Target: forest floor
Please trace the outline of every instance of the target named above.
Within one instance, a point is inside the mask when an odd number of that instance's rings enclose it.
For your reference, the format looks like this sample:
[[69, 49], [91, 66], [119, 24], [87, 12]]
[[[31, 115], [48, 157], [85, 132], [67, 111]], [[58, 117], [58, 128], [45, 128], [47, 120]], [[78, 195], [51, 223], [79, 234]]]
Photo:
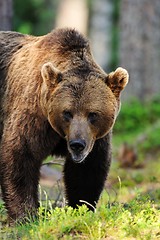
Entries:
[[[138, 168], [131, 167], [129, 168], [121, 168], [117, 159], [113, 159], [108, 179], [104, 190], [95, 213], [89, 212], [85, 206], [84, 206], [75, 211], [69, 207], [55, 207], [55, 205], [59, 205], [63, 199], [63, 184], [62, 180], [56, 180], [50, 185], [42, 180], [41, 183], [42, 185], [40, 189], [41, 205], [39, 211], [39, 221], [31, 222], [25, 225], [21, 225], [16, 227], [8, 227], [6, 220], [6, 212], [2, 201], [0, 204], [0, 239], [20, 239], [24, 240], [31, 239], [35, 240], [62, 239], [90, 239], [94, 240], [101, 239], [111, 240], [118, 239], [148, 239], [152, 240], [160, 238], [160, 165], [160, 154], [158, 153], [154, 156], [147, 156], [142, 166]], [[59, 174], [60, 169], [56, 170]], [[53, 185], [55, 185], [55, 192], [54, 190]]]

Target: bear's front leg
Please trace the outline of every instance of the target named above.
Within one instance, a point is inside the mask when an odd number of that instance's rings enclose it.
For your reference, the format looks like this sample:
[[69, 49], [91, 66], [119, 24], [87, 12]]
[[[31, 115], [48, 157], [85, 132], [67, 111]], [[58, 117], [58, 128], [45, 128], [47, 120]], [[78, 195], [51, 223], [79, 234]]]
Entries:
[[38, 209], [38, 185], [40, 170], [40, 162], [35, 159], [33, 155], [27, 142], [24, 137], [19, 137], [9, 139], [7, 137], [7, 141], [3, 138], [1, 143], [0, 154], [0, 179], [2, 190], [2, 194], [8, 213], [10, 222], [12, 223], [16, 221], [21, 221], [28, 217], [33, 216], [36, 212], [37, 207]]
[[110, 165], [111, 158], [110, 141], [110, 134], [102, 139], [96, 141], [92, 151], [85, 160], [81, 163], [74, 163], [70, 156], [66, 160], [64, 168], [64, 178], [66, 190], [66, 195], [68, 202], [68, 204], [74, 208], [87, 202], [88, 202], [87, 206], [90, 210], [94, 210], [94, 209], [102, 191], [106, 180]]

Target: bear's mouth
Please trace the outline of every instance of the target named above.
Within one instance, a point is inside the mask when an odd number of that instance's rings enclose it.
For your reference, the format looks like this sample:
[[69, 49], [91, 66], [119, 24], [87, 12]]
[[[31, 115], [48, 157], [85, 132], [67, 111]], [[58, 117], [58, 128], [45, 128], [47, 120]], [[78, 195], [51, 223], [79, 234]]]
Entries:
[[78, 155], [74, 153], [71, 153], [72, 160], [76, 163], [80, 163], [84, 162], [84, 161], [86, 158], [88, 154], [89, 153], [82, 154], [78, 154]]
[[91, 143], [90, 144], [86, 144], [85, 148], [82, 150], [81, 151], [76, 149], [71, 149], [70, 144], [68, 144], [68, 149], [71, 155], [72, 160], [76, 163], [80, 163], [84, 162], [88, 155], [92, 150], [94, 144], [94, 140], [93, 140], [89, 142]]

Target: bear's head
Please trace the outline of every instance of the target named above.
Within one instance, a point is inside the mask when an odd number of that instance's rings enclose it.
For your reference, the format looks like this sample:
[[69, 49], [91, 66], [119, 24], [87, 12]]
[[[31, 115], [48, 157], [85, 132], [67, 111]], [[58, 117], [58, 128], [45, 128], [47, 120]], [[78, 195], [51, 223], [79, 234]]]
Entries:
[[119, 68], [114, 72], [107, 75], [95, 62], [93, 59], [88, 40], [81, 35], [80, 33], [73, 29], [57, 29], [44, 37], [39, 44], [40, 49], [45, 48], [46, 56], [41, 65], [41, 77], [42, 81], [40, 95], [40, 103], [44, 114], [52, 127], [61, 137], [66, 139], [69, 153], [70, 153], [74, 162], [82, 162], [92, 150], [96, 140], [107, 135], [112, 128], [120, 108], [120, 93], [126, 85], [128, 81], [128, 74], [126, 70], [122, 68]]
[[41, 71], [42, 78], [43, 80], [41, 88], [41, 105], [44, 113], [53, 129], [62, 137], [66, 139], [68, 148], [73, 160], [78, 163], [82, 162], [91, 151], [96, 140], [107, 135], [112, 128], [114, 124], [120, 108], [120, 94], [128, 82], [128, 74], [126, 70], [122, 68], [117, 68], [115, 72], [112, 72], [108, 75], [103, 72], [93, 68], [91, 72], [89, 69], [78, 68], [71, 71], [61, 72], [56, 68], [55, 68], [51, 62], [43, 64]]

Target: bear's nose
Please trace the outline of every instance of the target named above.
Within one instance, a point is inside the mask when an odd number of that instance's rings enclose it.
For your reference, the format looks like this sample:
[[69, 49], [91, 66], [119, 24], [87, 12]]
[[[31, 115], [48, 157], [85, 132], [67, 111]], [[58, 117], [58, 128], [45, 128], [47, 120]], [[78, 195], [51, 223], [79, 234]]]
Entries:
[[69, 141], [69, 145], [71, 149], [75, 152], [79, 153], [84, 150], [84, 149], [86, 146], [86, 142], [84, 140], [80, 139], [75, 139], [77, 140], [73, 140]]

